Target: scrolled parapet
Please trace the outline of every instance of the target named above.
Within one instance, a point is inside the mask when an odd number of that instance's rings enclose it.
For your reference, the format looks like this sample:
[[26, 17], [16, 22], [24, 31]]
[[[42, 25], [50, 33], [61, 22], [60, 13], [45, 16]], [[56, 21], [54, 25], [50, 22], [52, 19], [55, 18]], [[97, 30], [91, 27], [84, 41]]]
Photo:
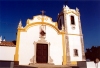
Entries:
[[79, 10], [76, 6], [76, 9], [70, 9], [67, 5], [65, 6], [64, 4], [63, 8], [63, 12], [67, 14], [72, 13], [73, 13], [78, 16], [80, 15]]
[[26, 25], [28, 25], [30, 21], [31, 20], [27, 19]]

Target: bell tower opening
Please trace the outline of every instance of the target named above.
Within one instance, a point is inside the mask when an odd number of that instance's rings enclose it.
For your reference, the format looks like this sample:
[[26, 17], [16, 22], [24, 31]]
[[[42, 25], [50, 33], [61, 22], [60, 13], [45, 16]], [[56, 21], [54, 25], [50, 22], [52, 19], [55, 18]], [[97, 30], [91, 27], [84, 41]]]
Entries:
[[74, 16], [70, 16], [71, 24], [71, 25], [75, 25], [75, 23]]

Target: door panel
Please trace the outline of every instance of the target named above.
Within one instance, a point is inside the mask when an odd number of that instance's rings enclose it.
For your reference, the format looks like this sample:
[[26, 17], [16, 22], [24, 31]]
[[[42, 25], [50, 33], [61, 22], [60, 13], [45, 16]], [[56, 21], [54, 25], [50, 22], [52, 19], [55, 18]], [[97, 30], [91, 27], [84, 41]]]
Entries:
[[48, 61], [48, 44], [37, 44], [36, 53], [36, 59], [37, 63], [47, 63]]

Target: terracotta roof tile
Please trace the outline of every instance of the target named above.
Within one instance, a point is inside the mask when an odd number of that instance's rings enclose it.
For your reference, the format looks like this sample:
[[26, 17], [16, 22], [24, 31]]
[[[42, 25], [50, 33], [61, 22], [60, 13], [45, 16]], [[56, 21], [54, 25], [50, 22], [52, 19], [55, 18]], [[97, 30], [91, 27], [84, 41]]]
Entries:
[[16, 43], [16, 41], [9, 41], [11, 42], [5, 41], [1, 41], [0, 46], [6, 46], [15, 47]]

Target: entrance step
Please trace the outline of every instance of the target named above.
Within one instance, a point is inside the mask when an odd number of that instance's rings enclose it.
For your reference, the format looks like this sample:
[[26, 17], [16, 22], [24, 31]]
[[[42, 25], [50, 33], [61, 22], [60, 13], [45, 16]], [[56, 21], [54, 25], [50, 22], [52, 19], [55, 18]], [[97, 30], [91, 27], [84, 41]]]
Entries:
[[16, 65], [18, 66], [14, 66], [14, 68], [80, 68], [76, 66], [71, 67], [66, 65], [36, 65], [30, 66], [32, 65]]

